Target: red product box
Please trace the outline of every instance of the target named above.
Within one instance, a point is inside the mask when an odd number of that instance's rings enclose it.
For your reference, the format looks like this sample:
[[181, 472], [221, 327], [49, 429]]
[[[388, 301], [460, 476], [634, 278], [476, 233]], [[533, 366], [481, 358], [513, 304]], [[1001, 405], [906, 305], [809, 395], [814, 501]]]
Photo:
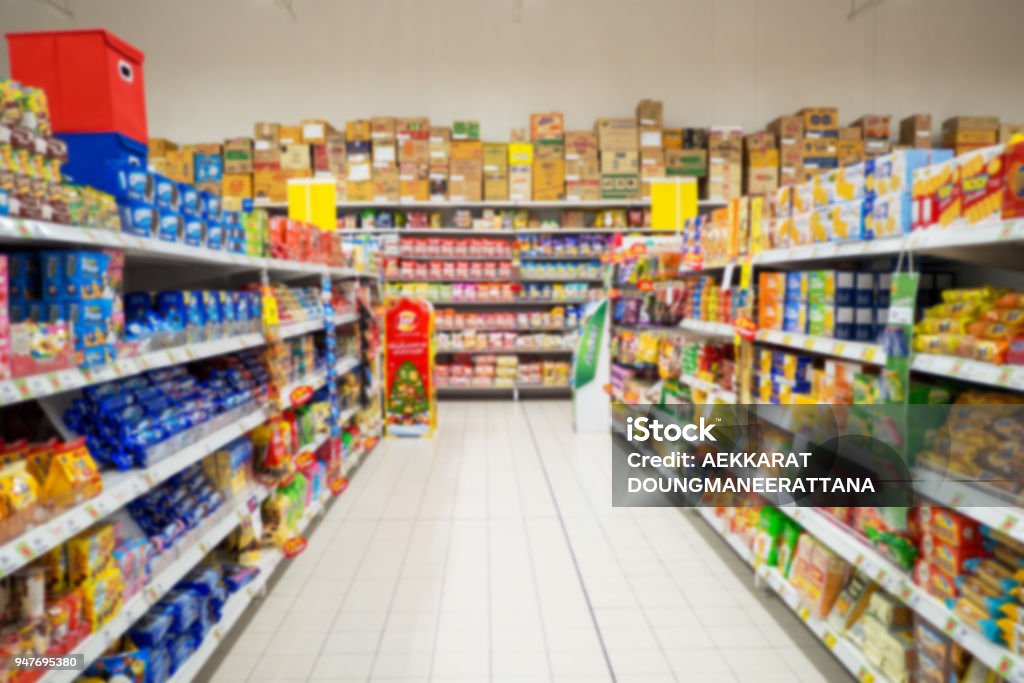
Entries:
[[976, 150], [958, 157], [960, 170], [962, 199], [962, 214], [967, 224], [976, 224], [1000, 218], [1002, 210], [1004, 172], [1004, 146], [998, 145]]
[[1024, 143], [1018, 143], [1007, 146], [1005, 153], [1005, 174], [1002, 207], [1002, 218], [1007, 219], [1024, 217]]
[[937, 541], [950, 546], [965, 546], [977, 548], [981, 546], [983, 540], [979, 523], [951, 509], [938, 506], [931, 506], [926, 517], [923, 531], [926, 536], [931, 535]]

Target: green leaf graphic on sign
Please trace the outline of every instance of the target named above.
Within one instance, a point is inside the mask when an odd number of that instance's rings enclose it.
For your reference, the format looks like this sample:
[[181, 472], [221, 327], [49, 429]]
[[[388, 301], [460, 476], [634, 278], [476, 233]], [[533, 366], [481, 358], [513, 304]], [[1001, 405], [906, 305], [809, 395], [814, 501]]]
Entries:
[[597, 372], [597, 364], [603, 341], [603, 335], [605, 319], [607, 314], [608, 302], [606, 300], [599, 303], [591, 315], [585, 319], [579, 342], [575, 365], [574, 388], [579, 389], [593, 381]]

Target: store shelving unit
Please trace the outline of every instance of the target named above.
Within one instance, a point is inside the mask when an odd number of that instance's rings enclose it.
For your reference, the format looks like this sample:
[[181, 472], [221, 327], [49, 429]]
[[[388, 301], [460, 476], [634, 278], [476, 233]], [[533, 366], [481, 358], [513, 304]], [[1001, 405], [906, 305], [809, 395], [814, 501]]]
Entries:
[[[442, 209], [465, 208], [512, 208], [541, 210], [562, 209], [595, 209], [642, 208], [651, 206], [648, 198], [634, 200], [569, 200], [547, 201], [515, 200], [462, 201], [458, 200], [438, 200], [418, 201], [400, 200], [396, 201], [338, 202], [338, 209], [357, 209], [380, 208], [403, 209]], [[253, 203], [257, 208], [280, 209], [287, 209], [287, 202], [272, 202], [257, 198]], [[717, 208], [725, 205], [724, 201], [709, 199], [699, 201], [699, 206], [703, 209]]]

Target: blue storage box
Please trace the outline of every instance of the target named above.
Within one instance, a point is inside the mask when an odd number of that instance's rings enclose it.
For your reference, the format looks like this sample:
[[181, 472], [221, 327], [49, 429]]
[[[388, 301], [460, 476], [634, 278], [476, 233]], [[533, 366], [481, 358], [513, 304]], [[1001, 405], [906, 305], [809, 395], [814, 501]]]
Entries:
[[142, 169], [146, 169], [148, 158], [147, 144], [117, 133], [59, 133], [54, 136], [64, 141], [68, 148], [68, 160], [62, 167], [62, 173], [75, 183], [90, 186], [116, 196], [119, 190], [117, 174], [114, 164], [137, 163]]

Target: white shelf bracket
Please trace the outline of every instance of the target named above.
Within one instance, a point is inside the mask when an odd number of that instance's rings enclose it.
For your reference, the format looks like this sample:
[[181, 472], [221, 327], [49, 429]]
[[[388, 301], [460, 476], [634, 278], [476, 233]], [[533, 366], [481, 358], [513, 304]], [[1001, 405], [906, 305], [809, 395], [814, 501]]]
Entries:
[[62, 14], [63, 15], [68, 18], [73, 18], [74, 14], [72, 8], [72, 0], [39, 0], [42, 4], [46, 5]]

